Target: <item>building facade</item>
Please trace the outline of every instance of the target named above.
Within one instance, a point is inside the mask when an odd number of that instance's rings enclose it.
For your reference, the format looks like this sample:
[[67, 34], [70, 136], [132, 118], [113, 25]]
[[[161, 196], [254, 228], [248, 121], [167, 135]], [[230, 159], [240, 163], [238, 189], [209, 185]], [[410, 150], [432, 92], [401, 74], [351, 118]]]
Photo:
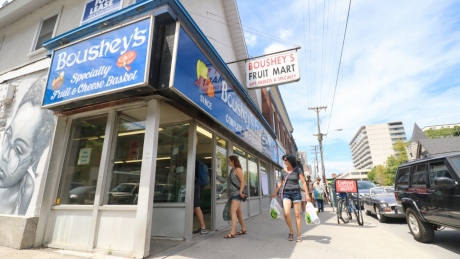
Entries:
[[403, 124], [402, 122], [392, 122], [388, 123], [379, 124], [363, 126], [362, 125], [349, 144], [353, 162], [355, 169], [370, 169], [374, 166], [384, 163], [388, 157], [388, 156], [396, 154], [393, 145], [399, 140], [406, 141], [406, 136]]
[[[0, 169], [0, 237], [0, 245], [21, 248], [41, 246], [89, 251], [102, 250], [117, 254], [141, 258], [150, 255], [150, 241], [152, 237], [180, 240], [193, 240], [193, 232], [198, 226], [193, 214], [196, 164], [206, 167], [210, 180], [204, 188], [200, 201], [207, 227], [212, 231], [229, 225], [221, 217], [227, 199], [228, 155], [235, 154], [240, 158], [249, 192], [249, 200], [241, 205], [245, 218], [256, 216], [269, 209], [270, 197], [283, 164], [282, 155], [296, 151], [290, 123], [280, 97], [272, 98], [273, 114], [268, 117], [261, 112], [265, 104], [261, 89], [248, 92], [244, 85], [244, 64], [230, 62], [248, 57], [235, 1], [149, 0], [97, 0], [76, 1], [54, 0], [14, 0], [5, 2], [0, 10], [0, 88], [1, 92], [0, 127], [2, 139]], [[273, 117], [279, 118], [275, 123], [267, 122]]]

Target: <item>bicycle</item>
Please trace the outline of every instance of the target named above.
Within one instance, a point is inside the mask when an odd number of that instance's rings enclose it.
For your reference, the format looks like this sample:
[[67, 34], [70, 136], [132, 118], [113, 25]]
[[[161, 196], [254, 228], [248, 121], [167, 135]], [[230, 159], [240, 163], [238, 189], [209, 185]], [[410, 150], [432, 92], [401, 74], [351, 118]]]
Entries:
[[350, 196], [349, 198], [349, 193], [338, 193], [337, 196], [338, 200], [337, 207], [337, 220], [339, 225], [340, 223], [339, 219], [343, 221], [343, 223], [349, 223], [352, 218], [352, 213], [354, 214], [357, 221], [359, 225], [363, 225], [363, 218], [362, 213], [358, 208], [354, 201]]

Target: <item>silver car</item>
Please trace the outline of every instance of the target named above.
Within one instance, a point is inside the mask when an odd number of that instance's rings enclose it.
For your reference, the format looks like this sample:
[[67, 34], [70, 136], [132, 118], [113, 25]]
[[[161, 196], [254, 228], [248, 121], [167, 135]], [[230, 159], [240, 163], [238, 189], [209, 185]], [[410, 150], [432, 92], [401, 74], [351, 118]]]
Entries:
[[382, 223], [387, 222], [388, 218], [405, 218], [405, 214], [400, 211], [396, 210], [396, 200], [394, 194], [394, 186], [383, 186], [381, 187], [376, 187], [369, 189], [369, 195], [363, 196], [363, 204], [366, 215], [376, 214], [378, 221]]

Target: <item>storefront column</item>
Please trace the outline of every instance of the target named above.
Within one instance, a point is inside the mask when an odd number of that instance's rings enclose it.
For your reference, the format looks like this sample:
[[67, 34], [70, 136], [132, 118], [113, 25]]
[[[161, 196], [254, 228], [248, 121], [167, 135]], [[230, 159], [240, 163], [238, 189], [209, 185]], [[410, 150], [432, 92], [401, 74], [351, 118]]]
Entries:
[[193, 240], [193, 220], [194, 210], [193, 206], [194, 200], [195, 173], [196, 153], [197, 138], [196, 131], [196, 125], [195, 121], [190, 122], [189, 133], [188, 151], [187, 164], [186, 188], [185, 207], [185, 220], [186, 218], [185, 227], [185, 232], [184, 230], [186, 240]]
[[137, 240], [134, 240], [133, 252], [132, 255], [137, 258], [143, 258], [149, 255], [150, 249], [150, 240], [151, 232], [154, 189], [155, 184], [157, 148], [159, 131], [160, 115], [160, 101], [155, 99], [148, 101], [146, 127], [144, 145], [141, 170], [137, 208], [136, 219], [134, 234]]

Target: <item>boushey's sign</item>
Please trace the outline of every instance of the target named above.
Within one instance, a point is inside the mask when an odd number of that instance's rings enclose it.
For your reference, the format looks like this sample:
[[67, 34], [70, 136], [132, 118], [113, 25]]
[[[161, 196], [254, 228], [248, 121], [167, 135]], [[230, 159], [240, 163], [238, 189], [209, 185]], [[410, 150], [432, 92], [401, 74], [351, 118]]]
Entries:
[[85, 8], [83, 14], [81, 22], [81, 24], [84, 24], [90, 22], [107, 15], [116, 11], [120, 10], [122, 6], [122, 0], [87, 0], [85, 4]]
[[43, 107], [46, 108], [58, 106], [79, 100], [87, 99], [140, 86], [147, 83], [151, 36], [152, 18], [148, 17], [117, 28], [54, 51], [49, 72], [46, 89], [43, 100]]
[[239, 96], [235, 92], [232, 87], [212, 64], [206, 56], [185, 31], [181, 28], [179, 36], [177, 52], [177, 59], [174, 74], [174, 82], [172, 88], [174, 90], [210, 116], [216, 121], [238, 136], [245, 142], [275, 162], [278, 162], [277, 144], [258, 119]]
[[252, 59], [246, 62], [246, 78], [247, 88], [250, 89], [260, 88], [275, 85], [279, 85], [299, 81], [300, 79], [300, 71], [298, 65], [298, 56], [296, 51], [292, 51], [261, 57], [263, 58]]

